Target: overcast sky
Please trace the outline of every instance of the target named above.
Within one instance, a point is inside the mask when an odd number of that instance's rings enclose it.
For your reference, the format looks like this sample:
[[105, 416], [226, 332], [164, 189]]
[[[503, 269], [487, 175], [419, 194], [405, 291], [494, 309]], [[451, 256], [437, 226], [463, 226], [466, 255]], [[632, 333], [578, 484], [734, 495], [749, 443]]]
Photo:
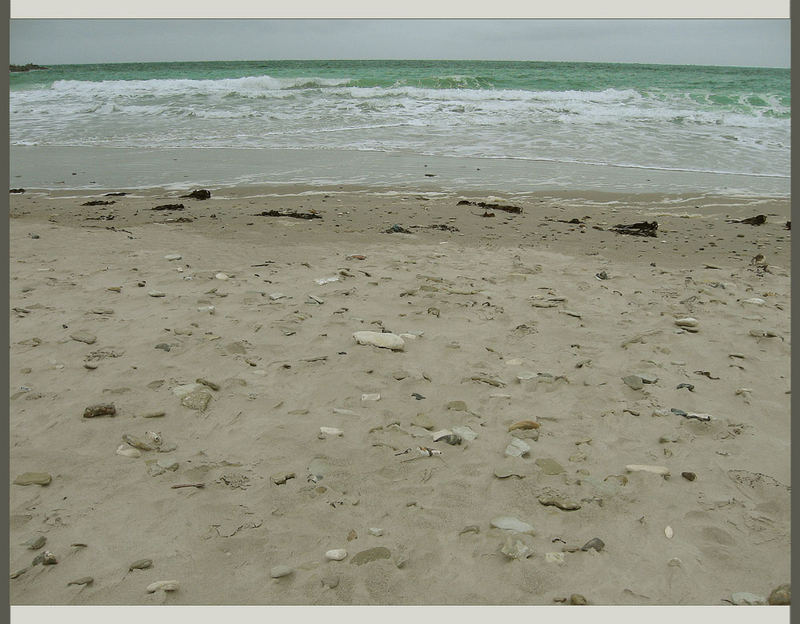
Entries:
[[255, 20], [10, 20], [10, 63], [66, 64], [112, 62], [303, 59], [473, 59], [614, 62], [790, 67], [790, 21], [782, 20]]

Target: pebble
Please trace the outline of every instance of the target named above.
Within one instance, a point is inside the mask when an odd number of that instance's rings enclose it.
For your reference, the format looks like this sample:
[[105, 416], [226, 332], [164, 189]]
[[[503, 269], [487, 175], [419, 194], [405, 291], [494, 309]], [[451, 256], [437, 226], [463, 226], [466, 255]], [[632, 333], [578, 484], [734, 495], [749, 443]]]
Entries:
[[626, 472], [646, 472], [656, 474], [663, 476], [669, 476], [670, 474], [669, 470], [666, 467], [654, 465], [644, 465], [633, 464], [629, 465], [626, 465]]
[[147, 586], [146, 591], [149, 593], [153, 593], [157, 591], [162, 590], [166, 592], [171, 591], [176, 591], [179, 586], [178, 582], [174, 580], [170, 580], [166, 581], [157, 581]]
[[360, 552], [353, 557], [350, 562], [356, 565], [362, 565], [374, 561], [382, 559], [388, 559], [391, 557], [391, 553], [388, 548], [382, 547], [377, 547], [369, 549]]
[[333, 408], [333, 410], [332, 410], [334, 414], [352, 416], [358, 416], [358, 414], [354, 411], [348, 409], [338, 408]]
[[744, 304], [748, 304], [761, 306], [765, 305], [766, 301], [763, 299], [755, 297], [756, 298], [754, 298], [747, 299], [741, 302]]
[[684, 328], [698, 328], [699, 324], [698, 320], [692, 317], [686, 317], [684, 318], [677, 319], [673, 322], [678, 326]]
[[392, 376], [395, 380], [400, 381], [408, 377], [408, 375], [409, 375], [407, 371], [399, 370], [401, 371], [396, 371], [392, 373]]
[[534, 534], [534, 527], [529, 524], [511, 516], [501, 516], [493, 518], [490, 522], [490, 526], [503, 530], [514, 531], [520, 533]]
[[501, 549], [501, 552], [511, 559], [522, 560], [526, 559], [534, 554], [533, 548], [520, 538], [516, 536], [509, 535], [506, 539]]
[[791, 593], [790, 584], [785, 584], [778, 587], [771, 592], [768, 599], [768, 603], [771, 605], [791, 605]]
[[504, 479], [513, 476], [524, 479], [525, 475], [518, 472], [511, 468], [499, 467], [494, 470], [494, 476], [500, 479]]
[[364, 393], [366, 394], [362, 394], [361, 399], [363, 401], [379, 401], [381, 397], [382, 396], [378, 393]]
[[622, 381], [631, 388], [635, 390], [639, 390], [643, 388], [644, 382], [640, 376], [636, 375], [629, 375], [622, 378]]
[[577, 594], [572, 594], [569, 600], [571, 605], [588, 605], [587, 599], [583, 595]]
[[194, 390], [181, 398], [181, 405], [190, 409], [201, 411], [205, 411], [212, 397], [208, 391], [204, 390]]
[[147, 293], [150, 297], [158, 298], [165, 297], [167, 293], [160, 291], [152, 290]]
[[67, 583], [67, 586], [75, 585], [79, 585], [86, 586], [92, 584], [94, 580], [93, 577], [85, 576], [87, 577], [82, 577], [74, 580]]
[[153, 566], [153, 561], [150, 559], [140, 559], [130, 564], [128, 570], [129, 572], [134, 570], [141, 569], [148, 569]]
[[327, 435], [336, 436], [340, 437], [343, 436], [343, 430], [337, 428], [321, 426], [320, 429], [320, 434], [327, 436]]
[[288, 566], [284, 565], [278, 565], [271, 568], [270, 574], [271, 578], [281, 578], [293, 574], [294, 569]]
[[85, 362], [83, 366], [87, 369], [90, 370], [94, 370], [98, 368], [98, 364], [90, 362]]
[[277, 292], [269, 295], [270, 300], [271, 300], [275, 301], [283, 298], [287, 298], [287, 295], [284, 294], [279, 292]]
[[84, 409], [83, 418], [92, 418], [100, 416], [109, 415], [113, 416], [116, 415], [116, 409], [113, 403], [111, 404], [99, 404], [90, 406]]
[[167, 343], [160, 343], [155, 346], [155, 349], [159, 349], [168, 352], [171, 350], [171, 346]]
[[383, 535], [383, 529], [381, 528], [377, 528], [373, 527], [368, 529], [369, 534], [374, 536], [379, 537]]
[[556, 461], [550, 458], [538, 458], [535, 463], [539, 466], [543, 473], [547, 475], [554, 475], [561, 474], [565, 472], [564, 468]]
[[47, 541], [45, 536], [40, 535], [29, 539], [23, 544], [27, 549], [32, 550], [37, 550], [43, 547]]
[[591, 548], [598, 552], [602, 551], [605, 545], [605, 543], [599, 538], [593, 538], [581, 547], [581, 551], [589, 551]]
[[570, 499], [557, 492], [548, 492], [538, 496], [538, 501], [545, 506], [554, 506], [564, 511], [571, 511], [580, 509], [581, 507], [580, 503]]
[[84, 331], [80, 331], [70, 335], [71, 339], [76, 341], [81, 342], [88, 344], [93, 344], [96, 340], [96, 336], [88, 332]]
[[529, 453], [532, 448], [527, 444], [518, 438], [514, 438], [509, 445], [505, 448], [505, 455], [513, 457], [521, 457]]
[[33, 484], [44, 486], [49, 484], [51, 482], [52, 478], [49, 473], [37, 472], [26, 472], [16, 477], [13, 483], [19, 485], [25, 486]]
[[90, 311], [94, 314], [103, 315], [110, 315], [114, 313], [114, 310], [110, 308], [96, 307], [98, 308], [94, 308]]
[[337, 587], [339, 583], [339, 577], [336, 575], [325, 575], [322, 579], [323, 586], [333, 589]]
[[667, 539], [672, 539], [673, 535], [674, 537], [674, 532], [671, 526], [666, 526], [664, 532]]
[[287, 480], [295, 478], [295, 472], [281, 472], [283, 473], [278, 473], [271, 475], [270, 479], [274, 484], [279, 485], [285, 484]]
[[164, 259], [169, 261], [173, 261], [182, 259], [182, 256], [179, 254], [169, 254], [164, 256]]
[[334, 561], [339, 561], [344, 560], [347, 556], [347, 551], [344, 549], [333, 549], [326, 552], [325, 555], [326, 559]]
[[227, 274], [220, 272], [221, 273], [217, 273], [215, 276], [216, 279], [224, 281], [229, 279], [229, 277]]
[[693, 481], [696, 480], [696, 474], [693, 472], [682, 472], [681, 475], [683, 478], [689, 481]]
[[176, 471], [180, 465], [177, 461], [166, 459], [161, 459], [156, 462], [157, 466], [167, 471]]
[[370, 345], [382, 348], [386, 348], [392, 350], [403, 351], [405, 347], [405, 341], [399, 336], [392, 333], [384, 333], [368, 331], [360, 331], [353, 334], [353, 338], [358, 344], [365, 345]]

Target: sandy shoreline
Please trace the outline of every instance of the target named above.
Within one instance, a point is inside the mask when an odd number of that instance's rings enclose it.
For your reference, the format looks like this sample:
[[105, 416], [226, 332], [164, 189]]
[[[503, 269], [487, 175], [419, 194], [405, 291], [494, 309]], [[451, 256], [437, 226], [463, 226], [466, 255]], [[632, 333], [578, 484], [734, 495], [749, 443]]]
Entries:
[[[790, 241], [788, 200], [566, 193], [491, 198], [470, 193], [468, 199], [522, 207], [521, 215], [459, 203], [460, 195], [338, 193], [261, 197], [263, 189], [230, 189], [201, 202], [164, 191], [92, 198], [116, 203], [84, 207], [83, 191], [11, 195], [11, 411], [11, 479], [28, 471], [51, 474], [49, 485], [11, 485], [10, 573], [25, 568], [42, 549], [56, 554], [58, 565], [35, 566], [10, 582], [11, 604], [552, 604], [580, 593], [592, 604], [724, 604], [748, 592], [764, 598], [790, 578]], [[148, 431], [159, 432], [169, 452], [143, 451], [138, 459], [115, 454], [125, 435], [144, 440]], [[400, 352], [354, 343], [354, 331], [409, 333]], [[658, 220], [655, 239], [616, 234], [609, 226]], [[184, 406], [175, 391], [202, 378], [218, 388], [192, 387], [189, 403], [211, 397], [204, 411]], [[511, 516], [533, 526], [533, 536], [491, 527], [491, 520]], [[86, 406], [114, 402], [117, 415], [82, 418]], [[500, 551], [506, 543], [530, 546], [533, 556], [514, 560]], [[458, 446], [432, 440], [433, 432], [456, 429], [465, 438]], [[271, 210], [316, 213], [321, 219], [253, 216]], [[146, 593], [147, 585], [160, 580], [178, 580], [178, 591]], [[531, 447], [524, 458], [505, 457], [506, 447], [516, 439]], [[539, 423], [534, 433], [511, 434], [508, 426], [526, 419]], [[631, 464], [664, 466], [672, 476], [625, 470]], [[635, 390], [621, 380], [631, 374], [658, 379]], [[698, 319], [699, 332], [684, 332], [673, 321], [686, 316]], [[765, 214], [761, 227], [725, 222]], [[48, 539], [38, 551], [21, 544], [40, 534]], [[711, 415], [711, 422], [683, 417], [670, 409]], [[325, 561], [330, 549], [347, 549], [344, 561]], [[130, 563], [147, 557], [153, 566], [128, 572]], [[579, 549], [594, 537], [604, 542], [601, 551]], [[418, 445], [438, 449], [441, 456], [415, 455]], [[271, 570], [285, 564], [293, 573], [273, 580]], [[152, 207], [180, 202], [185, 209], [153, 211]], [[320, 427], [339, 428], [344, 435], [320, 434]], [[395, 223], [412, 233], [385, 233]], [[67, 584], [88, 575], [89, 586]], [[170, 486], [203, 482], [203, 489]]]

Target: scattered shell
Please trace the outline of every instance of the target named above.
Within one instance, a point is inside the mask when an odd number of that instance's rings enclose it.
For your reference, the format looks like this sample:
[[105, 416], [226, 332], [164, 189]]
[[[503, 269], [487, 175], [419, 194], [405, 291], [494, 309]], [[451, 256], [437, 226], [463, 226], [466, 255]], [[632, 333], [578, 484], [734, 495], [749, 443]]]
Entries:
[[605, 545], [605, 543], [599, 538], [593, 538], [581, 547], [581, 551], [589, 551], [591, 548], [598, 552], [602, 551]]
[[509, 445], [505, 448], [505, 454], [508, 456], [517, 457], [521, 457], [527, 454], [530, 450], [530, 446], [518, 438], [514, 438]]
[[131, 458], [138, 458], [142, 456], [141, 451], [135, 448], [132, 448], [126, 444], [121, 444], [116, 450], [116, 454], [126, 457]]
[[665, 535], [667, 539], [672, 539], [674, 532], [671, 526], [667, 526], [664, 531]]
[[494, 517], [490, 522], [490, 525], [495, 528], [523, 533], [534, 534], [534, 527], [529, 524], [514, 517], [506, 516]]
[[333, 549], [326, 552], [325, 555], [326, 559], [336, 561], [341, 561], [347, 557], [347, 551], [344, 549]]
[[674, 321], [677, 326], [684, 328], [695, 328], [699, 326], [698, 320], [692, 317], [684, 317], [686, 318], [681, 318]]
[[172, 580], [167, 581], [157, 581], [147, 586], [146, 591], [149, 593], [153, 593], [157, 591], [162, 590], [166, 592], [171, 591], [175, 591], [178, 589], [179, 585], [178, 581]]
[[330, 427], [326, 427], [322, 426], [320, 429], [320, 433], [325, 435], [338, 436], [340, 437], [343, 436], [343, 432], [341, 429]]
[[230, 277], [226, 274], [221, 272], [215, 275], [215, 278], [219, 280], [228, 280], [229, 278]]

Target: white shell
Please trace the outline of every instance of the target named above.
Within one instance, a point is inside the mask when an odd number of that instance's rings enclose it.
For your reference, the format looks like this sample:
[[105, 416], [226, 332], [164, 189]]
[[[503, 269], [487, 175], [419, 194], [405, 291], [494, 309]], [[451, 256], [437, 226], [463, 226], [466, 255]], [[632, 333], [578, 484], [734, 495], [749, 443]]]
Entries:
[[226, 274], [221, 272], [215, 275], [215, 278], [219, 280], [228, 280], [229, 278], [230, 277]]
[[366, 394], [362, 394], [361, 399], [363, 401], [376, 401], [380, 400], [381, 396], [379, 393], [370, 393]]
[[141, 457], [141, 453], [138, 449], [130, 447], [126, 444], [122, 444], [117, 448], [116, 453], [121, 456], [132, 458], [137, 458]]
[[767, 302], [763, 299], [755, 297], [756, 298], [752, 298], [742, 301], [743, 304], [749, 304], [763, 306]]
[[320, 433], [328, 435], [341, 436], [343, 435], [343, 431], [337, 428], [321, 426], [320, 429]]
[[697, 327], [699, 324], [698, 320], [691, 317], [685, 317], [687, 318], [676, 319], [675, 324], [681, 327]]
[[159, 590], [168, 591], [176, 591], [179, 586], [178, 582], [174, 580], [170, 580], [166, 581], [157, 581], [147, 586], [147, 593], [153, 593]]
[[665, 535], [668, 539], [672, 539], [674, 532], [671, 526], [667, 526], [664, 531]]
[[326, 559], [330, 560], [339, 561], [344, 560], [347, 556], [347, 551], [344, 549], [333, 549], [326, 552], [325, 555]]

